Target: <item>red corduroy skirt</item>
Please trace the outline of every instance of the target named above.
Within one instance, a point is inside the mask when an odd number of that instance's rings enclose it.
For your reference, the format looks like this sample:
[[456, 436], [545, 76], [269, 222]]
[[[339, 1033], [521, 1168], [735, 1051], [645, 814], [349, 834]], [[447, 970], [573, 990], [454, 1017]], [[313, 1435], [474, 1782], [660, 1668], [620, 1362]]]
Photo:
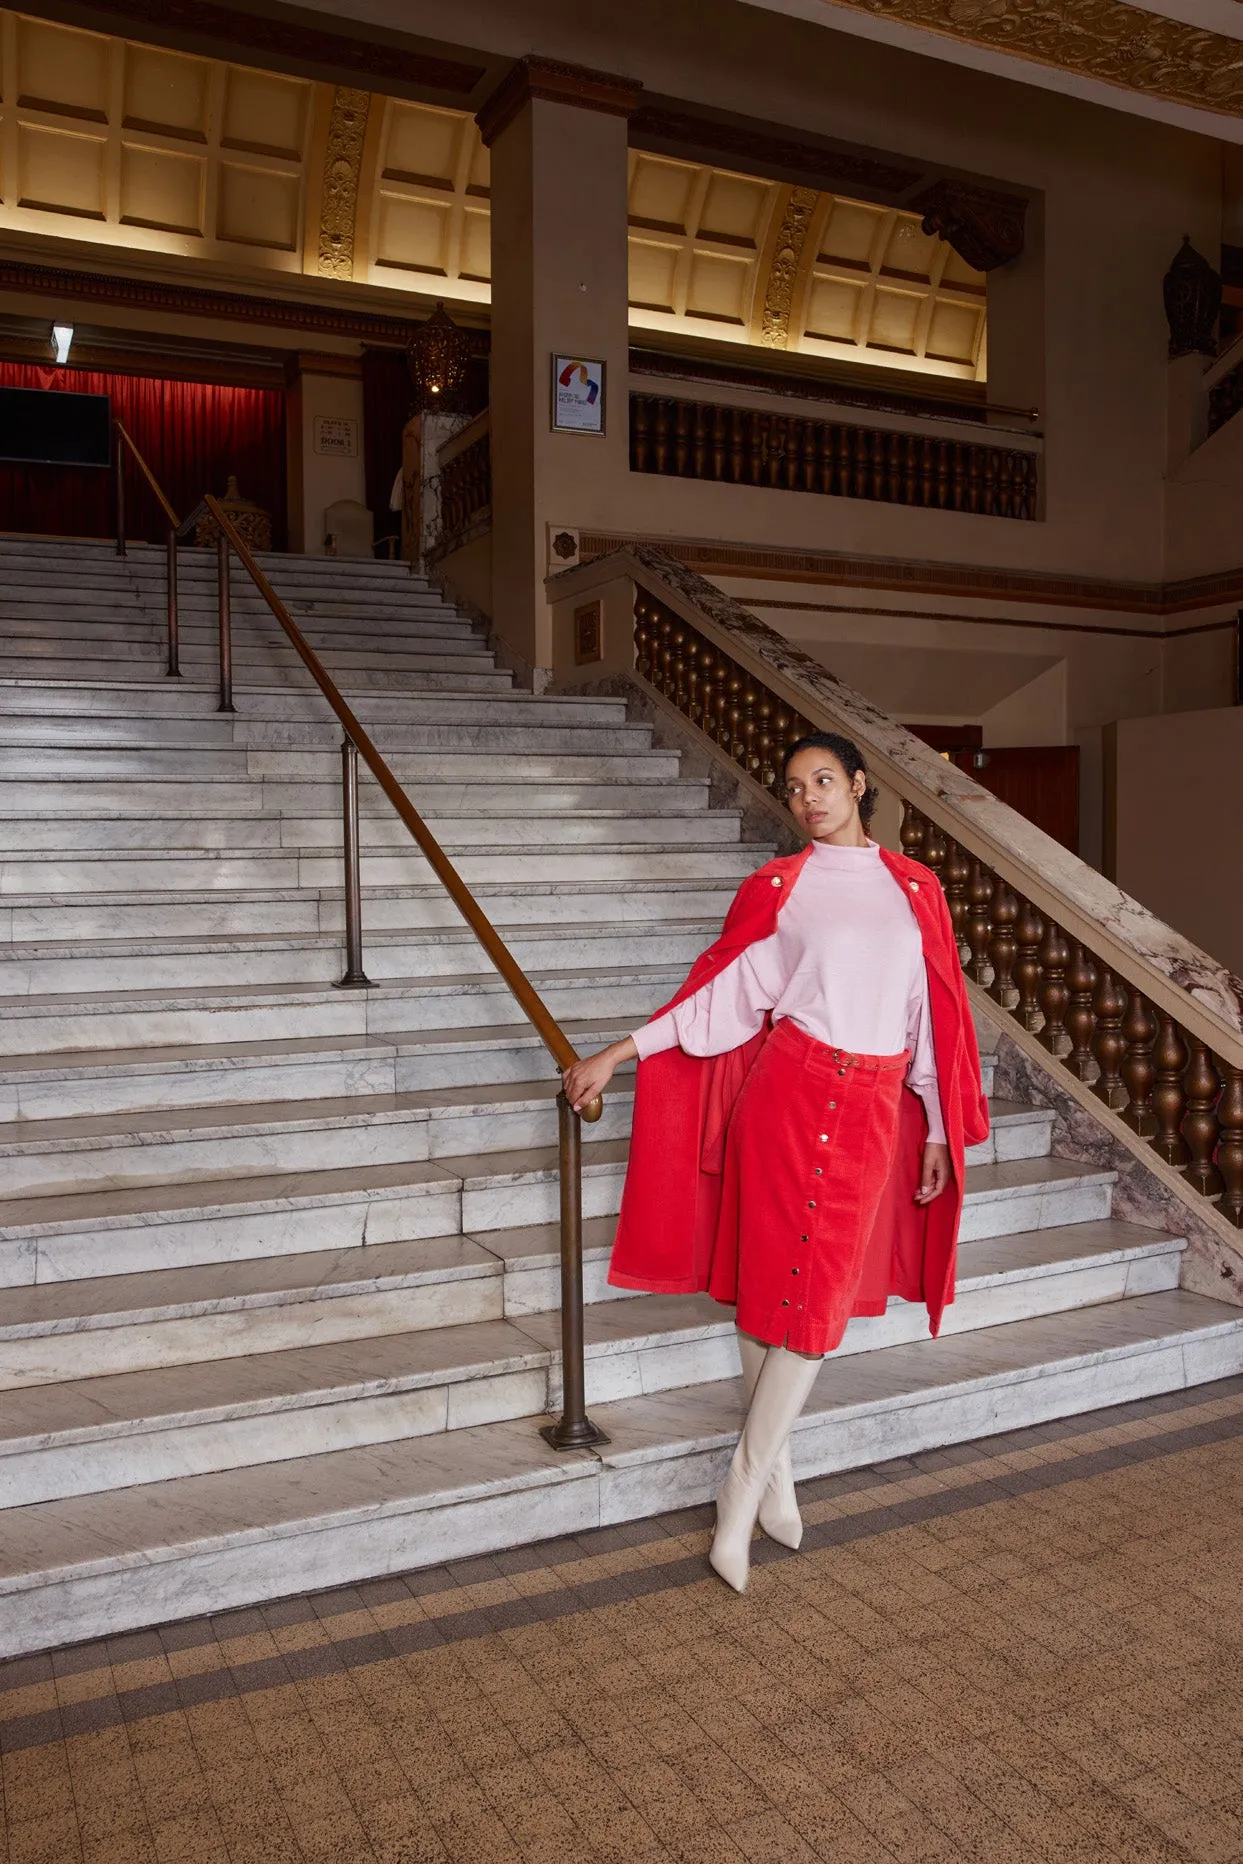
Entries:
[[752, 1066], [732, 1111], [725, 1144], [721, 1206], [707, 1290], [719, 1301], [736, 1306], [738, 1327], [758, 1339], [809, 1354], [823, 1354], [839, 1344], [857, 1297], [873, 1221], [893, 1166], [908, 1051], [885, 1057], [831, 1049], [785, 1019], [777, 1023]]

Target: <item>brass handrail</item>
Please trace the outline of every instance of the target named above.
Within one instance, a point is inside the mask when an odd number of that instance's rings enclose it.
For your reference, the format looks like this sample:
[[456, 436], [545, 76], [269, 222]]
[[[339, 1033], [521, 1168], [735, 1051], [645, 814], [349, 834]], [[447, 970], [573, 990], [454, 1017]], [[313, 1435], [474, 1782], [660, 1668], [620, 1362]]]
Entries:
[[[560, 1069], [572, 1066], [580, 1057], [416, 809], [275, 590], [233, 522], [212, 494], [204, 500], [219, 529], [223, 569], [221, 581], [221, 637], [222, 677], [228, 652], [227, 551], [231, 547], [339, 720], [348, 743], [354, 746]], [[555, 1448], [578, 1448], [609, 1441], [586, 1415], [584, 1392], [581, 1226], [581, 1119], [596, 1122], [604, 1109], [598, 1096], [577, 1114], [562, 1093], [558, 1093], [561, 1230], [562, 1245], [563, 1415], [542, 1433]], [[354, 915], [346, 982], [363, 983], [357, 919], [357, 785], [353, 784], [353, 833], [346, 835], [347, 909], [353, 898]], [[347, 774], [345, 786], [347, 818], [351, 785]]]
[[117, 555], [127, 556], [124, 466], [125, 448], [131, 454], [155, 496], [168, 522], [166, 537], [167, 660], [166, 672], [169, 677], [179, 677], [178, 540], [181, 521], [154, 473], [121, 420], [115, 418], [113, 425], [116, 436], [114, 460], [114, 479]]
[[180, 520], [152, 470], [120, 419], [116, 419], [114, 423], [117, 434], [125, 443], [144, 476], [174, 530], [180, 527]]

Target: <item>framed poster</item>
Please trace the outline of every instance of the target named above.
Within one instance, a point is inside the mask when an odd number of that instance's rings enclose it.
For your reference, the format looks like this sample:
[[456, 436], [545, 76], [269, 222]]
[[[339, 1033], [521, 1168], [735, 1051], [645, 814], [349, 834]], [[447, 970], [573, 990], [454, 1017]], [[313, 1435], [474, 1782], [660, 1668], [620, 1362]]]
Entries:
[[569, 355], [553, 355], [552, 362], [551, 424], [553, 430], [601, 435], [605, 432], [605, 363], [601, 360], [591, 360]]

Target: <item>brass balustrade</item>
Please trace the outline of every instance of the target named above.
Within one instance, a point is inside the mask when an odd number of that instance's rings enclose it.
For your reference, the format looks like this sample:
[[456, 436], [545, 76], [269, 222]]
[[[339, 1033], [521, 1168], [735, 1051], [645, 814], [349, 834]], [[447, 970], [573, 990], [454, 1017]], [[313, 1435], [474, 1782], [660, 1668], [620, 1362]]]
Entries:
[[1038, 456], [1033, 451], [913, 432], [884, 429], [635, 392], [630, 395], [630, 464], [633, 471], [1020, 519], [1033, 519], [1037, 516]]
[[[1073, 938], [983, 860], [947, 834], [908, 798], [902, 797], [901, 846], [933, 871], [944, 888], [964, 970], [1008, 1015], [1036, 1038], [1052, 1060], [1084, 1084], [1235, 1228], [1243, 1228], [1243, 1068], [1237, 1057], [1222, 1056], [1168, 1011], [1149, 1002], [1138, 979], [1125, 977], [1082, 940]], [[775, 794], [783, 774], [777, 764], [784, 746], [817, 726], [652, 592], [637, 587], [635, 605], [636, 671], [758, 783]]]
[[[234, 712], [232, 684], [231, 557], [235, 555], [341, 723], [343, 842], [346, 964], [340, 987], [370, 988], [363, 966], [358, 777], [358, 758], [362, 759], [546, 1047], [560, 1073], [580, 1057], [438, 843], [264, 573], [252, 551], [219, 501], [209, 493], [204, 500], [217, 525], [217, 579], [219, 711]], [[598, 1096], [577, 1113], [560, 1090], [557, 1094], [562, 1321], [562, 1409], [560, 1418], [540, 1431], [555, 1449], [581, 1449], [609, 1442], [606, 1434], [586, 1415], [582, 1238], [581, 1121], [596, 1122], [604, 1110]], [[118, 421], [116, 442], [117, 550], [125, 554], [124, 449], [131, 451], [169, 520], [169, 671], [176, 674], [176, 515], [153, 472]]]
[[[406, 794], [388, 764], [322, 664], [220, 502], [209, 494], [205, 501], [219, 527], [221, 709], [233, 709], [229, 673], [228, 552], [236, 556], [338, 718], [343, 728], [343, 797], [347, 964], [342, 986], [367, 987], [362, 965], [357, 758], [361, 758], [460, 912], [561, 1071], [580, 1058]], [[558, 1095], [562, 1302], [562, 1417], [540, 1433], [557, 1449], [586, 1448], [609, 1440], [586, 1414], [582, 1266], [581, 1119], [598, 1120], [603, 1109], [598, 1097], [577, 1114], [562, 1091]]]

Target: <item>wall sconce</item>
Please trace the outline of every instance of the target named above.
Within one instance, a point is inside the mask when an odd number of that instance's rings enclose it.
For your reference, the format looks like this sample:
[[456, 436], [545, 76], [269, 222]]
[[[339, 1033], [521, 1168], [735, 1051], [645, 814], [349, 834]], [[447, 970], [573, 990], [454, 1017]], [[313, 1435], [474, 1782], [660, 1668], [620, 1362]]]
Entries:
[[446, 311], [442, 302], [438, 302], [431, 316], [416, 328], [406, 351], [407, 367], [415, 390], [417, 411], [424, 412], [449, 407], [464, 384], [471, 354], [471, 340], [468, 332], [456, 324]]
[[74, 335], [74, 326], [66, 324], [54, 324], [52, 328], [52, 342], [54, 347], [56, 364], [62, 366], [67, 363]]

